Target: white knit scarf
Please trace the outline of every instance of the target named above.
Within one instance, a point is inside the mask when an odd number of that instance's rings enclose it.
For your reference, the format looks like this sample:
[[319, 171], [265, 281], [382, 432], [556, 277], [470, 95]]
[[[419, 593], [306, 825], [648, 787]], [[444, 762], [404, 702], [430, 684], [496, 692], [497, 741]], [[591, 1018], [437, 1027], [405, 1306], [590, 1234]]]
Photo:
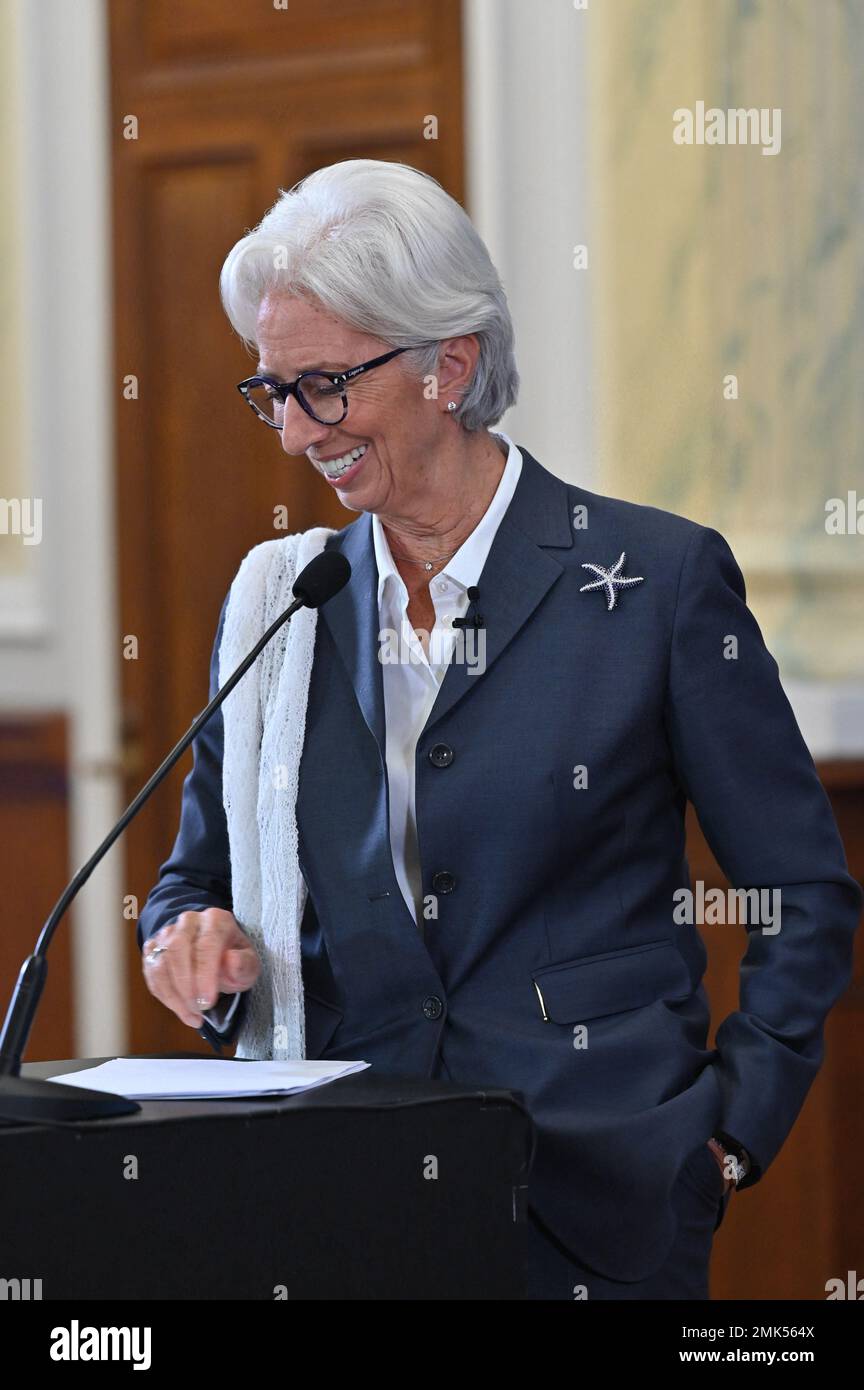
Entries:
[[[228, 831], [234, 916], [253, 940], [263, 966], [258, 982], [250, 991], [236, 1055], [243, 1058], [289, 1060], [306, 1056], [300, 927], [308, 891], [299, 867], [296, 804], [318, 610], [303, 607], [279, 630], [222, 705], [224, 733], [223, 796]], [[256, 545], [244, 558], [230, 589], [219, 653], [219, 686], [223, 685], [271, 623], [292, 603], [294, 578], [323, 547], [334, 531], [320, 527]]]

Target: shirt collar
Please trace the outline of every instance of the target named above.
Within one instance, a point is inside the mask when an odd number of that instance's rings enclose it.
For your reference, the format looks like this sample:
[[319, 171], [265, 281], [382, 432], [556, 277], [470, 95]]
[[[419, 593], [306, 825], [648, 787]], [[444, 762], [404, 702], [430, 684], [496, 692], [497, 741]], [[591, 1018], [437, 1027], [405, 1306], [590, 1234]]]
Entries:
[[[435, 577], [446, 576], [465, 589], [477, 583], [499, 526], [514, 494], [522, 468], [522, 457], [517, 446], [504, 431], [490, 431], [508, 445], [508, 452], [503, 473], [490, 505], [472, 532], [442, 570]], [[372, 513], [372, 531], [378, 575], [378, 603], [380, 607], [388, 581], [407, 598], [407, 591], [401, 576], [395, 566], [383, 526], [377, 515]]]

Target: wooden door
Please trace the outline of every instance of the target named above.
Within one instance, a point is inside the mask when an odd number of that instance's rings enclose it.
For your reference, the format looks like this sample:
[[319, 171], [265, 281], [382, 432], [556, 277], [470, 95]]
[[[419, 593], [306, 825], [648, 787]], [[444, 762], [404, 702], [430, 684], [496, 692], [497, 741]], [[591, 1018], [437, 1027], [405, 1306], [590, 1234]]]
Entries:
[[[129, 637], [121, 667], [128, 802], [207, 701], [209, 658], [222, 599], [246, 551], [273, 535], [274, 507], [285, 506], [292, 532], [314, 525], [342, 526], [352, 519], [305, 459], [288, 459], [263, 426], [259, 430], [233, 387], [255, 367], [223, 315], [218, 294], [218, 274], [226, 253], [288, 186], [316, 168], [353, 156], [398, 160], [431, 172], [460, 202], [463, 197], [462, 58], [460, 0], [310, 0], [278, 9], [272, 0], [183, 0], [110, 0], [110, 18], [118, 504], [117, 526], [121, 625], [117, 649]], [[183, 777], [192, 764], [189, 752], [127, 833], [125, 891], [143, 903], [176, 834]], [[139, 956], [131, 921], [128, 952], [132, 1051], [208, 1050], [199, 1037], [151, 999], [140, 977]], [[438, 139], [425, 139], [429, 114], [438, 117]]]

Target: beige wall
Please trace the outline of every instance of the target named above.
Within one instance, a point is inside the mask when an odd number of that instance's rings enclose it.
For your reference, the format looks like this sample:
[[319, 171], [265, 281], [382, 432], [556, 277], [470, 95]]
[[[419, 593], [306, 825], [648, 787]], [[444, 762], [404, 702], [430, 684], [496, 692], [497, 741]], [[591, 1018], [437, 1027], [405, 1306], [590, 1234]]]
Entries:
[[[0, 403], [0, 494], [40, 498], [43, 525], [38, 545], [0, 536], [0, 550], [9, 552], [15, 572], [0, 571], [0, 708], [13, 714], [47, 709], [67, 716], [69, 737], [70, 870], [81, 865], [122, 810], [118, 739], [122, 722], [117, 684], [121, 630], [116, 591], [112, 360], [110, 341], [111, 252], [107, 11], [105, 0], [0, 0], [0, 100], [7, 108], [0, 133], [0, 218], [3, 222], [0, 273], [4, 309], [0, 322], [3, 362], [31, 374], [37, 356], [51, 376], [51, 389], [30, 390], [22, 410], [19, 389]], [[125, 1048], [125, 951], [129, 925], [122, 920], [123, 846], [118, 843], [98, 867], [73, 904], [67, 928], [72, 928], [77, 1056], [112, 1054]], [[8, 194], [13, 188], [19, 248], [9, 251]], [[16, 123], [8, 124], [9, 71], [15, 86]], [[12, 319], [5, 310], [14, 289]]]
[[[22, 333], [21, 277], [20, 172], [19, 145], [20, 74], [17, 58], [16, 8], [6, 0], [0, 0], [0, 189], [2, 193], [0, 200], [0, 499], [19, 498], [27, 492], [28, 482], [20, 423], [21, 399], [20, 375], [22, 366], [20, 346]], [[9, 575], [23, 573], [28, 558], [20, 537], [4, 535], [0, 528], [0, 574]]]

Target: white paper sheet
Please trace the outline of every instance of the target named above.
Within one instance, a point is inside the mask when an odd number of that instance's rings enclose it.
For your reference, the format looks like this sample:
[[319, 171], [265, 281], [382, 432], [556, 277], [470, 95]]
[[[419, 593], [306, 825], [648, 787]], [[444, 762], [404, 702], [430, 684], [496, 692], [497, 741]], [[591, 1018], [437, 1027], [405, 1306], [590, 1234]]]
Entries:
[[369, 1067], [369, 1062], [309, 1060], [282, 1061], [196, 1058], [180, 1059], [138, 1058], [116, 1058], [97, 1066], [48, 1078], [53, 1081], [119, 1095], [134, 1100], [229, 1098], [295, 1094]]

